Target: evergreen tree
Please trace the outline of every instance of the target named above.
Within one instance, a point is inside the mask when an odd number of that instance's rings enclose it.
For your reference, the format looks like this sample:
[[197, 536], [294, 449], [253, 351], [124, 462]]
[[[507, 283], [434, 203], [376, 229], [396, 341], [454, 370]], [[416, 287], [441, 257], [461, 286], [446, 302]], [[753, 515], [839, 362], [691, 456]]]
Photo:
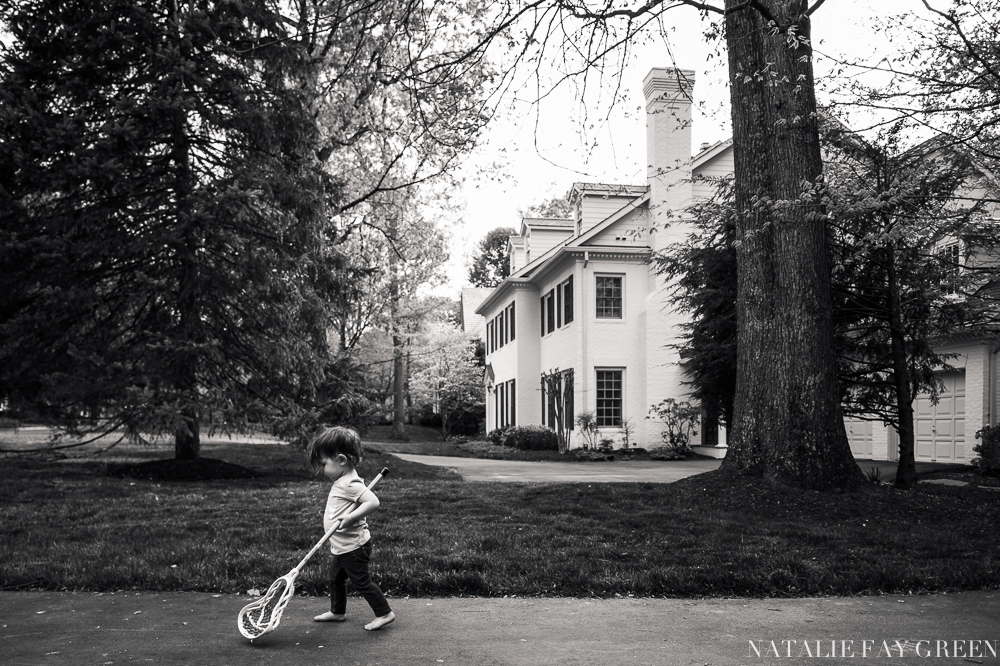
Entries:
[[13, 403], [34, 406], [74, 431], [127, 427], [129, 432], [173, 433], [176, 458], [198, 457], [200, 426], [207, 418], [237, 429], [262, 418], [293, 412], [313, 394], [325, 364], [324, 304], [337, 296], [337, 257], [324, 247], [330, 207], [336, 205], [338, 190], [311, 155], [319, 131], [300, 94], [285, 85], [299, 52], [265, 0], [162, 2], [145, 0], [22, 0], [3, 2], [0, 17], [14, 38], [0, 72], [0, 262], [4, 265], [0, 298], [0, 388]]
[[516, 235], [516, 231], [510, 227], [501, 227], [492, 230], [480, 241], [477, 252], [469, 269], [468, 277], [472, 286], [487, 288], [497, 287], [510, 274], [510, 266], [507, 255], [507, 246], [510, 236]]

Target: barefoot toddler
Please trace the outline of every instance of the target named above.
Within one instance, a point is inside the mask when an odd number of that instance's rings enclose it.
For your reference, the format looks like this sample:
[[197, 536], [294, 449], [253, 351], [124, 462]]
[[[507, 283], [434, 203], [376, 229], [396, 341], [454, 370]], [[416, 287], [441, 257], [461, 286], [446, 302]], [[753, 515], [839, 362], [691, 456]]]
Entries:
[[349, 580], [369, 604], [376, 617], [364, 627], [368, 631], [377, 630], [394, 621], [395, 616], [379, 587], [372, 581], [369, 568], [372, 549], [371, 538], [365, 518], [379, 507], [380, 502], [374, 493], [367, 488], [355, 469], [361, 460], [362, 449], [360, 437], [354, 430], [341, 427], [327, 428], [309, 446], [309, 459], [314, 470], [323, 472], [333, 483], [328, 498], [324, 516], [324, 530], [328, 531], [339, 521], [339, 527], [328, 541], [334, 557], [330, 569], [331, 591], [331, 610], [314, 617], [316, 622], [342, 622], [346, 620], [347, 581]]

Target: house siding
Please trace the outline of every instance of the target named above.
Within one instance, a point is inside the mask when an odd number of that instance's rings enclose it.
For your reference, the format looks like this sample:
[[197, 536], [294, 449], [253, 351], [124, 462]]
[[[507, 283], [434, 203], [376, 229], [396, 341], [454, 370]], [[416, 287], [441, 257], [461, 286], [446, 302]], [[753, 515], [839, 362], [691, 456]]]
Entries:
[[532, 227], [526, 240], [527, 261], [531, 262], [535, 261], [547, 252], [565, 240], [572, 235], [572, 227], [567, 227], [564, 229], [552, 229], [538, 228]]
[[584, 193], [582, 200], [582, 229], [581, 233], [585, 233], [597, 225], [628, 206], [633, 205], [637, 199], [633, 197], [614, 195], [602, 195], [594, 193]]
[[715, 194], [715, 185], [711, 182], [703, 180], [697, 177], [717, 179], [732, 176], [735, 168], [733, 150], [727, 149], [694, 169], [695, 179], [692, 184], [693, 196], [697, 199], [709, 199]]
[[604, 232], [594, 237], [591, 245], [598, 246], [647, 246], [646, 229], [649, 223], [646, 208], [635, 208], [624, 216], [621, 222]]

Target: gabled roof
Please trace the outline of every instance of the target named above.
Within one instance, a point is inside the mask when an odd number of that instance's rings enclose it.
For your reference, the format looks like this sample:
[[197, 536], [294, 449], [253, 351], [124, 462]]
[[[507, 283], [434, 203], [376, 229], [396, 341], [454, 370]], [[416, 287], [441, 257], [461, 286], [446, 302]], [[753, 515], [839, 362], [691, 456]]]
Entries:
[[591, 240], [618, 222], [631, 212], [648, 205], [649, 196], [647, 187], [643, 186], [638, 194], [638, 198], [631, 201], [580, 236], [570, 236], [551, 248], [542, 255], [516, 271], [503, 281], [482, 303], [477, 309], [477, 313], [490, 306], [495, 299], [500, 297], [506, 292], [506, 288], [518, 284], [529, 284], [532, 277], [536, 275], [557, 257], [569, 249], [585, 247]]
[[731, 138], [726, 140], [718, 142], [699, 151], [692, 159], [692, 171], [696, 168], [715, 158], [733, 145], [733, 139]]
[[569, 218], [523, 218], [522, 223], [533, 227], [542, 226], [561, 227], [574, 226], [574, 220]]
[[539, 229], [555, 230], [564, 231], [568, 229], [571, 231], [575, 224], [575, 220], [568, 218], [522, 218], [522, 223], [520, 229], [520, 236], [525, 237], [528, 227]]
[[478, 307], [483, 303], [493, 290], [492, 288], [468, 287], [462, 289], [460, 297], [460, 322], [462, 330], [466, 333], [483, 339], [484, 333], [485, 321], [482, 316], [477, 314]]

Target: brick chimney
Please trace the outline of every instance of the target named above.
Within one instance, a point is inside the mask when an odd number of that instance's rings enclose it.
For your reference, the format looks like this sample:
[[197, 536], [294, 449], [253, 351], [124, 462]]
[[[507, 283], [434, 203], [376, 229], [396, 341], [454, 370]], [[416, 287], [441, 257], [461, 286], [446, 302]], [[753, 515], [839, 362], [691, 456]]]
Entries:
[[[650, 246], [655, 251], [683, 238], [688, 230], [684, 209], [692, 203], [691, 167], [692, 161], [692, 116], [691, 112], [694, 71], [654, 67], [644, 79], [647, 119], [647, 177], [650, 190]], [[690, 390], [683, 384], [686, 380], [675, 345], [679, 342], [683, 324], [688, 320], [688, 315], [676, 309], [667, 302], [665, 295], [669, 290], [662, 276], [650, 274], [645, 309], [645, 348], [646, 357], [644, 405], [654, 405], [667, 398], [685, 400]], [[645, 446], [658, 446], [663, 425], [654, 420], [643, 420], [638, 425], [639, 441]]]
[[643, 88], [646, 103], [647, 147], [647, 178], [650, 189], [651, 226], [659, 231], [650, 236], [654, 251], [665, 243], [664, 235], [675, 235], [665, 230], [682, 210], [692, 203], [691, 172], [692, 142], [692, 118], [691, 109], [695, 76], [695, 71], [669, 68], [652, 68], [644, 79]]

